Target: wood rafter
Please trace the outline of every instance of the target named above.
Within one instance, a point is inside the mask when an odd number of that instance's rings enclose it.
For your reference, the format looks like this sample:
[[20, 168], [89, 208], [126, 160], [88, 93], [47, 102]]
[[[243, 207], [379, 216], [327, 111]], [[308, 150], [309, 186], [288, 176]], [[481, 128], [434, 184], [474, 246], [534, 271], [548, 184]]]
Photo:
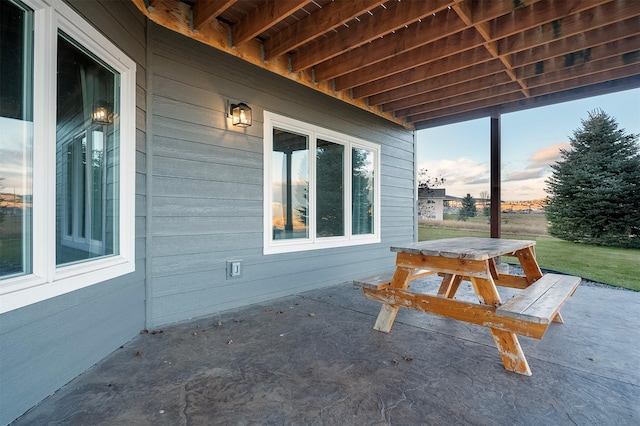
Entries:
[[305, 69], [359, 46], [372, 41], [432, 14], [454, 3], [450, 0], [432, 0], [424, 1], [388, 2], [389, 6], [376, 8], [376, 11], [365, 15], [356, 23], [343, 31], [331, 34], [315, 43], [312, 49], [304, 49], [292, 55], [292, 68], [294, 72]]
[[[458, 82], [451, 84], [445, 83], [452, 80], [448, 74], [439, 78], [435, 78], [430, 89], [412, 96], [406, 96], [393, 102], [389, 102], [381, 105], [383, 111], [396, 111], [396, 115], [402, 116], [407, 114], [403, 114], [403, 110], [413, 107], [424, 105], [434, 99], [450, 98], [454, 96], [465, 95], [472, 92], [482, 92], [487, 86], [495, 86], [507, 83], [513, 81], [506, 72], [498, 72], [464, 82]], [[485, 64], [495, 64], [495, 61]], [[442, 81], [443, 85], [436, 85]]]
[[555, 41], [523, 51], [516, 53], [511, 56], [514, 66], [518, 67], [543, 61], [549, 58], [555, 57], [595, 47], [616, 40], [626, 39], [623, 44], [627, 45], [634, 35], [639, 32], [633, 28], [640, 28], [640, 17], [634, 17], [624, 21], [624, 25], [609, 25], [598, 28], [576, 35]]
[[524, 79], [534, 77], [539, 77], [542, 75], [558, 71], [565, 70], [569, 67], [593, 61], [597, 61], [613, 57], [632, 57], [640, 52], [640, 36], [633, 36], [623, 40], [618, 40], [584, 49], [572, 50], [560, 55], [518, 68], [517, 70], [519, 77]]
[[196, 30], [201, 31], [208, 25], [215, 20], [217, 16], [218, 16], [232, 5], [234, 4], [236, 0], [213, 0], [209, 1], [196, 3], [193, 7], [193, 26]]
[[333, 2], [324, 7], [313, 15], [309, 15], [270, 38], [264, 41], [265, 58], [268, 60], [288, 52], [306, 43], [311, 41], [320, 35], [329, 32], [353, 19], [357, 16], [365, 13], [370, 9], [374, 8], [380, 4], [380, 0], [353, 0], [346, 2]]
[[452, 10], [446, 10], [434, 16], [429, 16], [421, 20], [384, 37], [384, 41], [377, 43], [369, 43], [323, 62], [314, 67], [317, 81], [325, 81], [367, 66], [371, 66], [376, 63], [386, 59], [393, 58], [399, 54], [460, 32], [464, 29], [464, 24]]
[[[495, 75], [499, 74], [503, 71], [503, 67], [499, 61], [493, 60], [488, 60], [487, 62], [479, 63], [465, 67], [458, 67], [453, 71], [434, 76], [428, 79], [418, 80], [414, 83], [381, 93], [374, 95], [368, 97], [370, 105], [375, 105], [388, 104], [395, 101], [399, 101], [407, 100], [421, 94], [446, 87], [453, 86], [487, 76]], [[400, 106], [401, 109], [407, 106]], [[392, 108], [386, 107], [387, 110]]]
[[298, 10], [310, 1], [308, 0], [279, 0], [277, 1], [267, 2], [232, 27], [232, 41], [234, 45], [239, 45], [247, 42], [275, 24], [280, 22], [293, 12]]
[[[469, 68], [475, 65], [479, 65], [494, 59], [481, 45], [472, 49], [465, 51], [419, 66], [415, 66], [409, 70], [367, 83], [353, 88], [352, 93], [354, 98], [360, 98], [369, 97], [370, 101], [373, 95], [379, 94], [381, 96], [397, 89], [405, 93], [412, 93], [402, 89], [406, 86], [419, 83], [426, 84], [432, 79], [441, 75]], [[496, 68], [492, 68], [493, 72], [498, 72], [503, 70], [502, 66]], [[373, 105], [379, 104], [374, 101]]]
[[426, 45], [408, 51], [391, 58], [372, 65], [366, 66], [360, 70], [343, 75], [334, 79], [336, 90], [344, 90], [368, 83], [394, 74], [403, 72], [408, 69], [429, 63], [473, 48], [482, 45], [483, 41], [482, 37], [474, 31], [470, 29], [466, 29], [445, 39], [440, 39]]
[[475, 28], [485, 41], [484, 45], [485, 47], [493, 57], [499, 59], [504, 65], [506, 74], [520, 86], [523, 94], [528, 97], [529, 93], [527, 88], [523, 82], [517, 78], [516, 74], [513, 70], [511, 65], [506, 57], [500, 54], [496, 43], [492, 38], [492, 30], [489, 23], [485, 22], [474, 22], [473, 17], [473, 11], [470, 2], [467, 1], [456, 5], [453, 8], [463, 21], [469, 26]]
[[150, 19], [161, 25], [302, 84], [410, 128], [420, 128], [454, 120], [482, 116], [500, 110], [508, 111], [640, 86], [640, 3], [636, 0], [442, 0], [416, 1], [394, 0], [359, 0], [343, 1], [321, 0], [130, 0]]

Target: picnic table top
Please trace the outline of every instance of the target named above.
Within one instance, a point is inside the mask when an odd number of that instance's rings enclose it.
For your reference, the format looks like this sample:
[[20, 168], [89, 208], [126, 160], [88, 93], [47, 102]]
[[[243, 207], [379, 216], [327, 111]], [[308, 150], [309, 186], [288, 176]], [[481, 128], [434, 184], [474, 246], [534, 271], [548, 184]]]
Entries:
[[463, 258], [473, 260], [485, 260], [502, 255], [506, 255], [525, 248], [535, 246], [535, 241], [491, 238], [463, 237], [458, 238], [441, 239], [391, 246], [391, 251], [400, 253], [419, 254], [430, 256], [439, 256], [451, 258]]

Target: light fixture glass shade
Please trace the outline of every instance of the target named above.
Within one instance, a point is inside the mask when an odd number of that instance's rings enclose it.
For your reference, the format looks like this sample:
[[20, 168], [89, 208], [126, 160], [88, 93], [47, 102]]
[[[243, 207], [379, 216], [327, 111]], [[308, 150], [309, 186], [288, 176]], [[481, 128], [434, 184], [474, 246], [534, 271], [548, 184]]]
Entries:
[[240, 103], [238, 104], [231, 104], [231, 110], [232, 123], [234, 126], [247, 127], [252, 125], [252, 112], [250, 107], [244, 103]]
[[92, 114], [92, 119], [94, 123], [105, 124], [109, 124], [113, 122], [113, 115], [108, 105], [102, 104], [97, 104]]

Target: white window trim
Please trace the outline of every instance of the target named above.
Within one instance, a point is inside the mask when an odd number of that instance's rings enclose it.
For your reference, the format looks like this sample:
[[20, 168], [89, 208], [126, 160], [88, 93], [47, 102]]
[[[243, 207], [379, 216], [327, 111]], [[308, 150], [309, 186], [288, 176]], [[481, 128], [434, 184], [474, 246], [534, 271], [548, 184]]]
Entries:
[[[21, 0], [34, 10], [34, 70], [33, 185], [32, 230], [33, 270], [31, 274], [0, 281], [0, 314], [64, 294], [135, 271], [135, 119], [136, 63], [132, 60], [61, 0]], [[120, 161], [119, 240], [119, 254], [71, 265], [56, 267], [55, 253], [56, 237], [56, 142], [56, 60], [58, 29], [63, 31], [110, 66], [120, 74]]]
[[[380, 180], [381, 152], [380, 145], [267, 111], [264, 111], [264, 202], [263, 251], [265, 255], [370, 244], [381, 243], [380, 231], [381, 217], [380, 211], [381, 201], [381, 187]], [[315, 154], [316, 140], [321, 139], [340, 144], [345, 146], [344, 172], [345, 184], [344, 203], [345, 207], [344, 212], [345, 236], [329, 237], [315, 237], [316, 219], [314, 214], [309, 214], [308, 225], [310, 235], [308, 239], [272, 240], [273, 214], [272, 208], [273, 196], [272, 192], [273, 180], [272, 168], [273, 132], [274, 127], [301, 133], [309, 136], [309, 165], [310, 169], [309, 184], [309, 211], [315, 213], [316, 184], [315, 179]], [[352, 200], [351, 179], [352, 148], [361, 148], [374, 152], [374, 193], [374, 230], [373, 234], [352, 235], [352, 221], [351, 204]]]

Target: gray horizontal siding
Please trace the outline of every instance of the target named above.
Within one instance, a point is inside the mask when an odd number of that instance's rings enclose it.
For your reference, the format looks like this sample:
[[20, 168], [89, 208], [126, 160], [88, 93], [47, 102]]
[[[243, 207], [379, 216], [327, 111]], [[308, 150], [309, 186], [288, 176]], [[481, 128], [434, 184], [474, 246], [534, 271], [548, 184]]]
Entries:
[[[343, 103], [164, 29], [153, 26], [153, 133], [150, 148], [152, 155], [152, 219], [149, 228], [152, 234], [150, 292], [151, 316], [147, 322], [153, 327], [327, 285], [337, 284], [364, 274], [385, 270], [393, 267], [394, 257], [388, 248], [392, 244], [414, 240], [414, 150], [413, 133], [375, 116]], [[381, 145], [382, 243], [264, 256], [263, 250], [263, 115], [265, 109]], [[242, 130], [230, 128], [226, 115], [226, 100], [247, 102], [253, 110], [253, 126]], [[227, 259], [243, 259], [243, 277], [231, 280], [226, 278]]]
[[136, 207], [135, 253], [136, 272], [0, 315], [0, 424], [6, 424], [22, 414], [34, 405], [129, 340], [144, 327], [145, 303], [146, 231], [146, 53], [145, 19], [137, 10], [131, 1], [90, 2], [73, 0], [70, 5], [128, 55], [137, 62], [136, 86], [136, 175], [135, 179]]

